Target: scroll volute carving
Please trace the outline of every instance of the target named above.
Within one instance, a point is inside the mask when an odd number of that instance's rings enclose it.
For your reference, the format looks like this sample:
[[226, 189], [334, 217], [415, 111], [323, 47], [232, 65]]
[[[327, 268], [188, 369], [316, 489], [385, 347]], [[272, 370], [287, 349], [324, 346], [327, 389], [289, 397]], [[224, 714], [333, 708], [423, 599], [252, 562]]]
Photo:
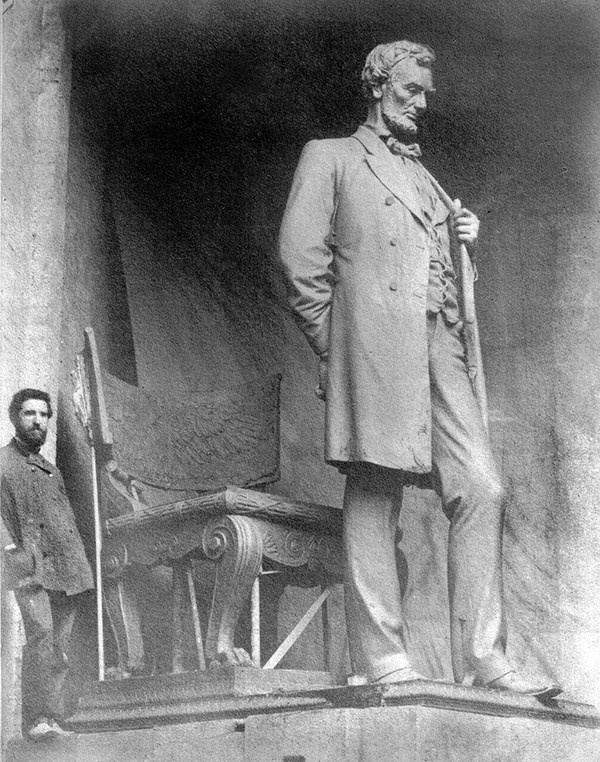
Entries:
[[301, 567], [306, 565], [306, 569], [316, 577], [322, 577], [335, 581], [341, 581], [343, 564], [343, 552], [339, 538], [314, 532], [292, 529], [281, 524], [272, 524], [262, 521], [256, 521], [263, 538], [263, 552], [266, 557], [286, 567]]
[[206, 660], [218, 659], [220, 654], [234, 654], [234, 638], [236, 626], [242, 609], [250, 594], [253, 583], [260, 569], [263, 551], [263, 545], [260, 531], [253, 520], [234, 515], [218, 517], [207, 522], [202, 535], [201, 550], [204, 557], [216, 563], [216, 578], [206, 644]]

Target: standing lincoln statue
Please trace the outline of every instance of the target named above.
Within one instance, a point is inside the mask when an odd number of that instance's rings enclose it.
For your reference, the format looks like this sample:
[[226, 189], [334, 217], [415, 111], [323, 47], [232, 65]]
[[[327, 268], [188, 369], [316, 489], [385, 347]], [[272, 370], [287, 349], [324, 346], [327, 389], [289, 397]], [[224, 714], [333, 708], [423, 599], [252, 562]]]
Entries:
[[402, 41], [378, 46], [368, 55], [361, 79], [369, 106], [366, 122], [349, 138], [309, 141], [299, 161], [281, 229], [280, 254], [290, 285], [290, 302], [300, 325], [319, 360], [319, 395], [326, 400], [326, 460], [346, 474], [344, 525], [346, 608], [353, 671], [379, 683], [426, 679], [412, 668], [405, 648], [405, 627], [395, 557], [395, 534], [405, 484], [434, 487], [450, 522], [448, 556], [452, 664], [456, 681], [544, 697], [560, 694], [560, 688], [517, 674], [505, 656], [506, 631], [503, 613], [501, 540], [503, 520], [503, 492], [484, 425], [467, 370], [455, 270], [450, 250], [451, 234], [470, 249], [478, 239], [479, 219], [456, 200], [453, 214], [448, 211], [418, 159], [417, 124], [433, 89], [432, 66], [436, 56], [428, 46]]

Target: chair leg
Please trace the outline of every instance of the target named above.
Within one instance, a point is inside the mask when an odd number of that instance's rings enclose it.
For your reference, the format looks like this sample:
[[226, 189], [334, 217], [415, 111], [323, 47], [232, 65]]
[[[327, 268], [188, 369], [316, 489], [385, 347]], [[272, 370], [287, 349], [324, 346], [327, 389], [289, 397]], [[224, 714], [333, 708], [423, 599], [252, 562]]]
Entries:
[[[323, 649], [323, 655], [325, 670], [327, 671], [331, 671], [331, 639], [330, 614], [330, 607], [331, 605], [329, 595], [322, 606], [322, 627]], [[323, 586], [321, 586], [321, 592], [325, 591], [324, 590]]]
[[202, 550], [205, 557], [217, 563], [215, 585], [207, 635], [206, 656], [209, 666], [212, 659], [224, 664], [251, 666], [252, 662], [249, 655], [241, 649], [236, 649], [234, 645], [235, 630], [242, 609], [250, 596], [254, 582], [259, 572], [262, 559], [262, 536], [252, 519], [235, 515], [219, 517], [207, 523], [203, 533]]
[[172, 669], [175, 674], [192, 669], [206, 670], [206, 665], [200, 620], [196, 596], [196, 591], [190, 559], [185, 558], [173, 563], [173, 580], [172, 584], [173, 596], [173, 644]]
[[187, 656], [188, 650], [186, 647], [187, 632], [186, 621], [186, 601], [187, 597], [186, 593], [187, 581], [185, 563], [179, 562], [174, 562], [173, 567], [172, 592], [173, 592], [172, 603], [173, 630], [172, 657], [172, 669], [173, 673], [180, 673], [186, 671], [187, 665]]
[[119, 674], [124, 675], [135, 671], [143, 671], [145, 664], [144, 648], [142, 639], [140, 619], [136, 598], [125, 571], [122, 576], [114, 577], [107, 576], [104, 582], [104, 603], [114, 637], [117, 645]]

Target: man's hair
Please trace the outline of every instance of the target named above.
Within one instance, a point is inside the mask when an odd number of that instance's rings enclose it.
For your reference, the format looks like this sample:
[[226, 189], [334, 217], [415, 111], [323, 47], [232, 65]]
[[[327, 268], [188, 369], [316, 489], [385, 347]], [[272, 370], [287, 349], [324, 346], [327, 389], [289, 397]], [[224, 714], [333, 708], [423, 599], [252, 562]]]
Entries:
[[431, 47], [418, 43], [403, 40], [379, 45], [368, 54], [361, 76], [363, 93], [369, 100], [373, 100], [373, 88], [380, 86], [388, 81], [395, 66], [401, 61], [407, 58], [413, 58], [421, 66], [430, 68], [435, 60], [435, 53]]
[[18, 419], [18, 415], [24, 402], [31, 399], [41, 400], [46, 402], [48, 410], [48, 416], [52, 418], [53, 412], [50, 397], [48, 393], [41, 390], [30, 388], [26, 388], [15, 393], [10, 403], [8, 410], [11, 423], [15, 426]]

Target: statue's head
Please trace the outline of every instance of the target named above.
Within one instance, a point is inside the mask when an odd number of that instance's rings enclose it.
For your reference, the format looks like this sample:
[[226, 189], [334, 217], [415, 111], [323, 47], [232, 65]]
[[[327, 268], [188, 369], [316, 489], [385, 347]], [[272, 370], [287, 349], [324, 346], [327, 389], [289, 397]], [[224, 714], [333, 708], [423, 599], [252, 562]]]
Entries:
[[422, 44], [404, 40], [377, 45], [367, 56], [361, 77], [363, 93], [370, 102], [375, 97], [373, 93], [374, 88], [379, 88], [386, 82], [390, 80], [397, 65], [410, 58], [419, 66], [431, 69], [436, 57], [432, 48]]
[[368, 54], [362, 74], [362, 84], [363, 90], [375, 118], [382, 121], [394, 136], [401, 140], [410, 140], [417, 133], [417, 120], [427, 107], [427, 95], [434, 92], [431, 67], [435, 59], [435, 52], [428, 46], [404, 40], [377, 46]]

